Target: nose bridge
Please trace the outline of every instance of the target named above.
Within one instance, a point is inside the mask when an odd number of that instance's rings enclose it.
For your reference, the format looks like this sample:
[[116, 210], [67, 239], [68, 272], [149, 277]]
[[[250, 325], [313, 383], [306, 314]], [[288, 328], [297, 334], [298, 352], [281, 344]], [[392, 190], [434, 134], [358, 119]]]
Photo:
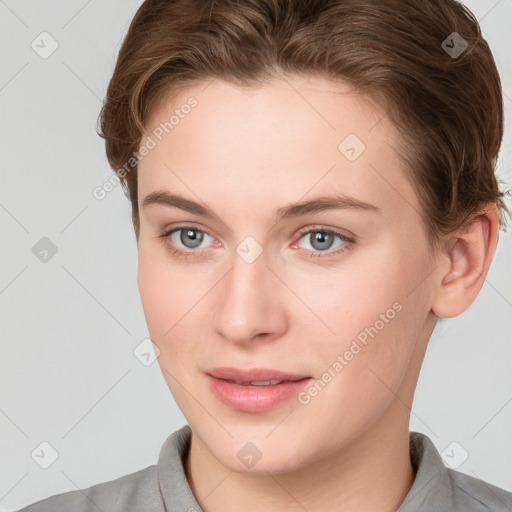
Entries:
[[279, 300], [280, 294], [276, 293], [276, 278], [268, 266], [268, 260], [262, 252], [254, 258], [256, 247], [242, 243], [237, 248], [233, 258], [232, 268], [224, 278], [217, 295], [218, 305], [216, 306], [215, 327], [218, 333], [230, 341], [241, 343], [249, 341], [259, 334], [266, 334], [268, 338], [284, 327], [285, 315]]

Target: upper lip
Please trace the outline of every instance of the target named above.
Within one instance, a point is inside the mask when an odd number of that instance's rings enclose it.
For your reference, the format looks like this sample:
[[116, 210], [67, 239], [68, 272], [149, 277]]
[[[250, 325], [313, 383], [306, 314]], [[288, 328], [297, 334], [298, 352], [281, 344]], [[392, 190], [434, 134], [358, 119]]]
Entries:
[[310, 377], [303, 374], [294, 374], [272, 369], [263, 368], [241, 369], [230, 367], [220, 367], [207, 370], [205, 373], [213, 377], [225, 380], [231, 380], [242, 383], [266, 381], [276, 380], [283, 381], [298, 381]]

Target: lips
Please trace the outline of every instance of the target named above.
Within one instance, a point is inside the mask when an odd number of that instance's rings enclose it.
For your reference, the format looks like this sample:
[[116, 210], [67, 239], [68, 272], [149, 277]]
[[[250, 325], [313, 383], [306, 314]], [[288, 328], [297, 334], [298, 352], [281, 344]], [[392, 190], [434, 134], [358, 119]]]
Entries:
[[309, 377], [308, 375], [302, 374], [294, 374], [281, 371], [263, 368], [245, 369], [241, 369], [230, 367], [221, 367], [208, 370], [204, 372], [213, 377], [241, 385], [253, 385], [257, 386], [272, 385], [278, 384], [284, 382], [295, 382]]
[[296, 397], [313, 379], [303, 374], [295, 374], [274, 370], [261, 368], [251, 369], [224, 368], [209, 369], [206, 373], [206, 380], [210, 391], [221, 402], [231, 408], [240, 411], [252, 413], [261, 413], [277, 407], [281, 404]]

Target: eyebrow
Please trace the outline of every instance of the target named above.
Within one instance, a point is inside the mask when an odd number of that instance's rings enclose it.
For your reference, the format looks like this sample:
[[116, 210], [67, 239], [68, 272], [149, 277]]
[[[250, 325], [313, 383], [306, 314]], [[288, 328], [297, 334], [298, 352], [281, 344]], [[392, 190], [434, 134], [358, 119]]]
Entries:
[[[336, 195], [332, 196], [322, 196], [309, 200], [284, 206], [276, 210], [275, 215], [276, 223], [283, 219], [298, 217], [307, 214], [333, 209], [343, 209], [373, 212], [380, 212], [381, 208], [367, 202], [361, 201], [349, 196], [341, 195]], [[178, 208], [193, 214], [199, 215], [209, 219], [218, 218], [209, 207], [178, 195], [161, 190], [152, 192], [146, 196], [142, 202], [142, 209], [155, 204]]]

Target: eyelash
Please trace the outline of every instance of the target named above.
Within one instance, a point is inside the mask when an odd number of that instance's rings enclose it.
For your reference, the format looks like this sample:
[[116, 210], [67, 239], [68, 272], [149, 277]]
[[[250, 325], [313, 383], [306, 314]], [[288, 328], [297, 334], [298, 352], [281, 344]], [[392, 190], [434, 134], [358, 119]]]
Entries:
[[[299, 241], [306, 233], [319, 232], [331, 235], [338, 236], [345, 244], [336, 250], [328, 251], [311, 251], [310, 258], [330, 258], [338, 255], [350, 249], [355, 242], [355, 240], [334, 230], [315, 227], [308, 227], [298, 231], [300, 235]], [[188, 229], [191, 230], [203, 233], [213, 238], [208, 232], [191, 225], [182, 225], [180, 226], [176, 226], [158, 236], [157, 238], [167, 245], [172, 254], [186, 259], [198, 257], [201, 255], [202, 250], [185, 251], [171, 247], [167, 243], [169, 238], [174, 232]]]

